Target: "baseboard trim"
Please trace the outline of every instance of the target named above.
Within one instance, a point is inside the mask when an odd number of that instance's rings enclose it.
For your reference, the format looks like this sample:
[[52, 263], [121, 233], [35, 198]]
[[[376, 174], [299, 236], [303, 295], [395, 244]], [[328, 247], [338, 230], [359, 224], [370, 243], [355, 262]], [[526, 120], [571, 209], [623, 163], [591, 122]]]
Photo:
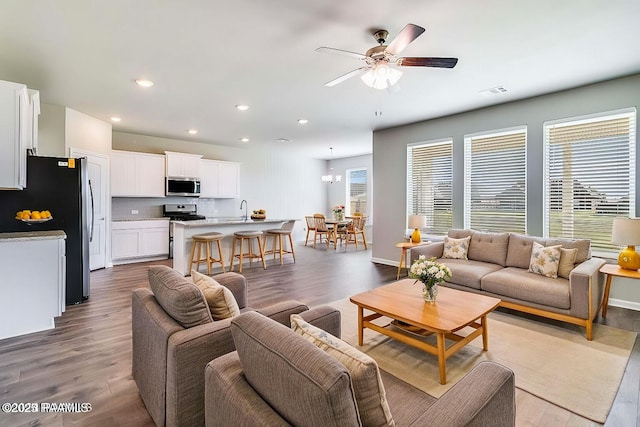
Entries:
[[628, 309], [636, 311], [640, 311], [640, 304], [639, 302], [617, 299], [609, 298], [609, 306], [614, 306], [616, 307]]
[[387, 265], [391, 266], [398, 267], [399, 263], [399, 261], [393, 261], [385, 259], [372, 257], [371, 260], [372, 262], [380, 264]]

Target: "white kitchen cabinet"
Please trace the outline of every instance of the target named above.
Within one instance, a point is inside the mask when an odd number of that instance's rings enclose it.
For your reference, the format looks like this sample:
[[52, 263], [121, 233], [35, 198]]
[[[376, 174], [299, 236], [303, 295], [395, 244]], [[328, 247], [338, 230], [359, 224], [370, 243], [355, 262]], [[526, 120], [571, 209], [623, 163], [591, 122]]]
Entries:
[[111, 154], [111, 197], [165, 197], [165, 159], [163, 155], [122, 151], [113, 150]]
[[202, 159], [200, 168], [201, 174], [200, 178], [201, 184], [201, 198], [239, 198], [239, 178], [240, 164], [238, 163], [213, 160], [206, 159]]
[[200, 161], [203, 155], [198, 155], [183, 153], [165, 151], [166, 165], [166, 177], [195, 178], [200, 178]]
[[26, 85], [4, 81], [0, 81], [0, 189], [22, 189], [26, 187], [26, 163], [27, 149], [34, 149], [37, 142], [37, 116], [40, 112], [39, 103], [39, 95], [37, 91], [28, 91]]
[[167, 258], [169, 254], [169, 219], [148, 220], [112, 221], [112, 259], [114, 264], [120, 264]]

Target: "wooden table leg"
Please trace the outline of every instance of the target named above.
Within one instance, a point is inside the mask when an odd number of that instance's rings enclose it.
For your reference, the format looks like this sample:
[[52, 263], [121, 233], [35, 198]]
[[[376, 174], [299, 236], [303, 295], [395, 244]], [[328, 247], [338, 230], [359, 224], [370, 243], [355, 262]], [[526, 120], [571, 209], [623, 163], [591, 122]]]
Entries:
[[446, 369], [445, 346], [445, 333], [437, 333], [437, 341], [438, 359], [440, 378], [440, 383], [444, 385], [446, 382]]
[[397, 275], [397, 280], [399, 280], [399, 278], [401, 270], [405, 263], [406, 253], [406, 248], [402, 247], [404, 248], [401, 248], [401, 256], [398, 268]]
[[607, 309], [609, 297], [612, 276], [611, 274], [607, 274], [607, 276], [604, 293], [602, 304], [602, 318], [606, 318], [607, 313]]
[[486, 315], [481, 317], [482, 336], [483, 338], [483, 349], [484, 351], [488, 351], [488, 336], [487, 321], [487, 317]]
[[359, 306], [358, 307], [358, 345], [361, 346], [363, 345], [363, 307]]

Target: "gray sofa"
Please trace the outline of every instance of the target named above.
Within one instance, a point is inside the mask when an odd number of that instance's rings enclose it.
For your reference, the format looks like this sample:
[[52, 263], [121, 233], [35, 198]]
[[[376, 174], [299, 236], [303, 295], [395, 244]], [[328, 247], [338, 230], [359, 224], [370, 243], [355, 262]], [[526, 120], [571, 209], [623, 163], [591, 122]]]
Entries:
[[[154, 422], [159, 426], [204, 426], [204, 369], [208, 362], [235, 349], [230, 329], [231, 319], [214, 321], [201, 291], [188, 279], [167, 266], [154, 266], [149, 269], [149, 280], [151, 287], [157, 291], [157, 296], [148, 288], [135, 289], [132, 294], [132, 374], [142, 399]], [[291, 314], [300, 314], [306, 321], [335, 334], [340, 334], [340, 312], [327, 306], [309, 310], [307, 306], [295, 301], [287, 301], [263, 308], [259, 312], [289, 327]], [[218, 282], [231, 290], [242, 312], [250, 310], [247, 306], [247, 285], [245, 277], [236, 273], [223, 273], [214, 277]]]
[[386, 400], [389, 413], [381, 414], [379, 409], [362, 409], [371, 403], [371, 393], [366, 394], [363, 402], [357, 395], [356, 374], [330, 355], [297, 333], [257, 313], [246, 313], [234, 318], [230, 325], [237, 350], [212, 361], [207, 365], [205, 373], [205, 403], [206, 423], [207, 427], [260, 426], [384, 426], [509, 426], [515, 425], [515, 388], [513, 371], [491, 361], [480, 363], [440, 398], [436, 399], [387, 373], [380, 370], [384, 390], [375, 389], [373, 393], [378, 402]]
[[[411, 262], [423, 254], [427, 259], [433, 257], [450, 268], [453, 276], [444, 284], [456, 289], [488, 295], [500, 298], [504, 307], [585, 327], [587, 340], [592, 340], [592, 325], [602, 301], [604, 276], [598, 269], [606, 263], [603, 259], [591, 257], [590, 241], [582, 239], [566, 239], [544, 238], [512, 233], [494, 233], [482, 232], [466, 229], [453, 229], [448, 232], [449, 237], [457, 239], [471, 236], [468, 251], [468, 259], [455, 259], [443, 258], [444, 242], [438, 242], [413, 248], [411, 252]], [[533, 241], [545, 246], [561, 245], [565, 249], [577, 249], [575, 262], [567, 277], [551, 278], [528, 271], [532, 253]]]

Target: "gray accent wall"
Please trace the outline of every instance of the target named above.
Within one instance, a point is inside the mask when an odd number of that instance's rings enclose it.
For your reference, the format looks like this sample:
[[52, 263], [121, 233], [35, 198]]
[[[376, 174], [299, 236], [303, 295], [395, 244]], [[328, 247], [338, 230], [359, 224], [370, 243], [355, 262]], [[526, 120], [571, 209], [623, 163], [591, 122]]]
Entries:
[[[375, 243], [372, 254], [374, 261], [396, 265], [400, 254], [394, 243], [402, 241], [406, 228], [406, 148], [409, 143], [422, 142], [453, 137], [453, 227], [463, 227], [464, 135], [525, 125], [527, 129], [527, 201], [528, 205], [527, 232], [533, 235], [542, 235], [543, 219], [542, 201], [543, 183], [543, 122], [548, 121], [638, 106], [640, 102], [640, 73], [630, 76], [550, 94], [397, 127], [373, 132], [373, 214], [375, 221], [372, 239]], [[640, 310], [640, 282], [614, 278], [610, 303]], [[640, 207], [640, 191], [636, 190], [636, 206]], [[638, 169], [636, 164], [636, 183], [640, 183]]]

